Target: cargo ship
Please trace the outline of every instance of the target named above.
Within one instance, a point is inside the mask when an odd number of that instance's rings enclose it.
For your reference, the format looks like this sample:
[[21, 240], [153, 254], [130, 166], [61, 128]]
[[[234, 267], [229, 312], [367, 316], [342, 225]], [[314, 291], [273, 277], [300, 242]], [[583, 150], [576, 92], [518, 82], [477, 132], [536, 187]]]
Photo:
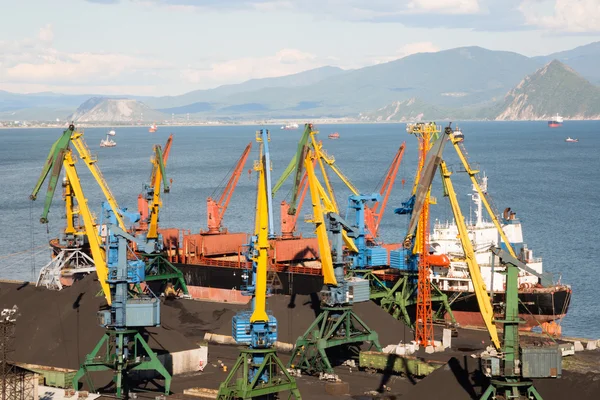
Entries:
[[[551, 276], [543, 271], [542, 258], [532, 256], [533, 252], [523, 241], [522, 226], [514, 211], [508, 208], [503, 211], [500, 221], [504, 232], [517, 257], [529, 267], [532, 272], [520, 271], [518, 279], [519, 286], [520, 316], [526, 323], [521, 327], [526, 330], [558, 320], [565, 316], [568, 310], [572, 291], [569, 285], [554, 282]], [[448, 267], [434, 267], [432, 280], [452, 301], [452, 309], [457, 322], [464, 326], [474, 325], [479, 326], [483, 321], [478, 311], [478, 307], [463, 250], [457, 237], [458, 229], [454, 221], [450, 222], [436, 221], [429, 241], [435, 255], [446, 254], [451, 261]], [[475, 221], [467, 221], [467, 227], [483, 280], [490, 293], [498, 315], [502, 315], [506, 285], [504, 270], [489, 249], [493, 245], [499, 244], [506, 249], [493, 222], [484, 220], [482, 202], [477, 190], [473, 186], [472, 200], [474, 204]], [[483, 176], [481, 184], [482, 192], [487, 192], [487, 177]]]
[[332, 132], [334, 133], [330, 133], [328, 136], [329, 139], [339, 139], [340, 136], [338, 132]]
[[[245, 234], [229, 234], [221, 238], [202, 235], [181, 234], [175, 231], [163, 232], [171, 260], [184, 274], [192, 293], [196, 290], [217, 289], [208, 295], [213, 298], [218, 297], [223, 301], [243, 298], [237, 294], [244, 283], [244, 275], [251, 266], [241, 250], [249, 237]], [[521, 223], [512, 210], [505, 209], [501, 221], [505, 233], [518, 258], [526, 263], [533, 273], [521, 271], [519, 277], [520, 316], [524, 322], [520, 329], [529, 330], [540, 325], [545, 329], [550, 324], [563, 318], [568, 310], [572, 292], [570, 286], [558, 282], [543, 286], [541, 276], [545, 277], [541, 258], [535, 258], [532, 251], [523, 242]], [[448, 256], [450, 263], [444, 267], [434, 267], [431, 279], [448, 298], [456, 321], [462, 326], [484, 327], [484, 325], [460, 244], [457, 238], [458, 230], [454, 222], [435, 222], [430, 239], [433, 256]], [[320, 291], [323, 284], [316, 238], [293, 237], [286, 239], [280, 237], [271, 241], [269, 282], [274, 293], [310, 295]], [[505, 277], [497, 259], [493, 261], [490, 246], [502, 242], [494, 224], [483, 219], [481, 200], [475, 192], [473, 196], [477, 219], [467, 225], [484, 281], [489, 289], [497, 314], [502, 316], [505, 293]], [[389, 244], [384, 246], [388, 253], [388, 265], [383, 265], [373, 272], [391, 287], [406, 272], [401, 265], [390, 265], [390, 253], [398, 252], [401, 244]], [[487, 191], [487, 178], [483, 177], [482, 189]]]
[[552, 117], [548, 122], [548, 126], [551, 128], [561, 127], [563, 123], [563, 117], [559, 116], [559, 115], [557, 112], [556, 116]]
[[153, 133], [157, 131], [157, 126], [154, 122], [149, 128], [149, 133]]

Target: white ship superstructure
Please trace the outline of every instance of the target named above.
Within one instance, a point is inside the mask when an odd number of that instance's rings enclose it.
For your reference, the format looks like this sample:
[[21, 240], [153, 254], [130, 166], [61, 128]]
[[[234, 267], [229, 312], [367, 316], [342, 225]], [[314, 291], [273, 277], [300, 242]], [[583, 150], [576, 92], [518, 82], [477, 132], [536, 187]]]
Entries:
[[[436, 254], [447, 254], [451, 261], [449, 267], [434, 267], [432, 279], [439, 285], [440, 289], [450, 291], [466, 291], [473, 292], [473, 287], [464, 257], [464, 253], [458, 235], [458, 230], [455, 221], [442, 223], [436, 220], [430, 239], [430, 245]], [[493, 222], [483, 220], [483, 203], [475, 187], [473, 187], [472, 199], [475, 206], [475, 221], [466, 221], [469, 237], [473, 246], [477, 262], [480, 267], [482, 277], [488, 289], [493, 288], [493, 292], [505, 292], [505, 276], [497, 258], [492, 266], [492, 253], [489, 248], [501, 242], [501, 237]], [[510, 209], [506, 209], [500, 219], [503, 230], [518, 258], [526, 262], [529, 267], [541, 274], [542, 270], [542, 258], [534, 258], [532, 250], [527, 249], [523, 239], [521, 223]], [[533, 288], [538, 282], [538, 277], [523, 271], [519, 271], [519, 288]], [[483, 176], [481, 184], [482, 192], [487, 192], [487, 177]], [[503, 242], [501, 247], [506, 248]]]

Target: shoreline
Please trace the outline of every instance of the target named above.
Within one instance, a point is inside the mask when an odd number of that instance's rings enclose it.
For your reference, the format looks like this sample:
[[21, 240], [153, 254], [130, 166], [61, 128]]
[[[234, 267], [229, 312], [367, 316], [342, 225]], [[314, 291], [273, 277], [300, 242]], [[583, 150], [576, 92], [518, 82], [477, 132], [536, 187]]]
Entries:
[[[211, 122], [188, 123], [182, 124], [175, 123], [157, 124], [157, 127], [215, 127], [238, 126], [273, 126], [280, 127], [291, 122], [295, 122], [299, 124], [299, 128], [291, 130], [301, 130], [304, 123], [307, 123], [306, 120], [279, 120], [257, 121], [248, 120], [250, 121], [230, 122], [221, 122], [217, 123]], [[328, 119], [314, 119], [309, 122], [318, 125], [361, 125], [370, 124], [374, 125], [385, 124], [402, 124], [424, 122], [430, 121], [367, 121], [342, 119], [338, 120]], [[85, 123], [75, 124], [79, 128], [148, 128], [152, 123], [146, 124], [137, 124], [133, 125], [125, 124], [115, 124], [103, 123], [95, 124]], [[51, 129], [66, 128], [68, 124], [45, 124], [41, 123], [24, 126], [0, 126], [0, 130], [7, 129]], [[443, 125], [448, 122], [498, 122], [502, 123], [521, 122], [545, 122], [545, 119], [535, 120], [452, 120], [444, 119], [440, 120], [432, 121]], [[570, 122], [593, 121], [600, 121], [597, 119], [571, 119]], [[280, 131], [285, 129], [276, 129]]]

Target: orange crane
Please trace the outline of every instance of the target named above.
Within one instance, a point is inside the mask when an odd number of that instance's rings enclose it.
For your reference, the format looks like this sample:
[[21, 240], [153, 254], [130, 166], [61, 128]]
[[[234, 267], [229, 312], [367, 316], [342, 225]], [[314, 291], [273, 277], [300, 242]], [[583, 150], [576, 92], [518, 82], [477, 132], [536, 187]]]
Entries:
[[232, 174], [225, 188], [216, 202], [212, 197], [208, 197], [207, 202], [207, 221], [208, 231], [201, 233], [211, 235], [225, 233], [228, 231], [222, 229], [222, 220], [227, 208], [232, 195], [238, 182], [252, 146], [252, 141], [246, 147], [240, 158], [237, 162]]
[[392, 189], [396, 178], [399, 167], [401, 163], [405, 148], [405, 142], [403, 142], [399, 148], [386, 173], [385, 178], [380, 190], [381, 202], [375, 202], [370, 207], [365, 205], [365, 225], [367, 229], [366, 240], [372, 244], [375, 242], [375, 239], [378, 235], [378, 230]]
[[[438, 140], [440, 130], [434, 122], [428, 123], [407, 124], [407, 132], [416, 136], [419, 143], [419, 162], [413, 192], [415, 199], [415, 204], [409, 224], [408, 234], [404, 245], [412, 248], [412, 254], [418, 254], [418, 274], [415, 331], [415, 340], [423, 346], [431, 345], [434, 339], [430, 276], [431, 267], [429, 257], [429, 206], [433, 200], [430, 196], [431, 182], [443, 150], [444, 140]], [[432, 152], [433, 140], [437, 140], [436, 147]], [[416, 226], [416, 234], [412, 238]]]

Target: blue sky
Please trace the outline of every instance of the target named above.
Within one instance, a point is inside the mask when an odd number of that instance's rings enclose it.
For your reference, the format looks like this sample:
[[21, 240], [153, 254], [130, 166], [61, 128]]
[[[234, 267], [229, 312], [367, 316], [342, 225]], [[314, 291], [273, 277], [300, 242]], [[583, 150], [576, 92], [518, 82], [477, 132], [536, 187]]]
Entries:
[[171, 95], [264, 77], [285, 75], [325, 65], [354, 68], [390, 61], [417, 52], [437, 51], [456, 47], [477, 45], [488, 49], [514, 51], [528, 56], [543, 55], [600, 40], [600, 0], [53, 0], [0, 0], [4, 17], [0, 29], [0, 90], [24, 93], [47, 91], [66, 93], [104, 94]]

